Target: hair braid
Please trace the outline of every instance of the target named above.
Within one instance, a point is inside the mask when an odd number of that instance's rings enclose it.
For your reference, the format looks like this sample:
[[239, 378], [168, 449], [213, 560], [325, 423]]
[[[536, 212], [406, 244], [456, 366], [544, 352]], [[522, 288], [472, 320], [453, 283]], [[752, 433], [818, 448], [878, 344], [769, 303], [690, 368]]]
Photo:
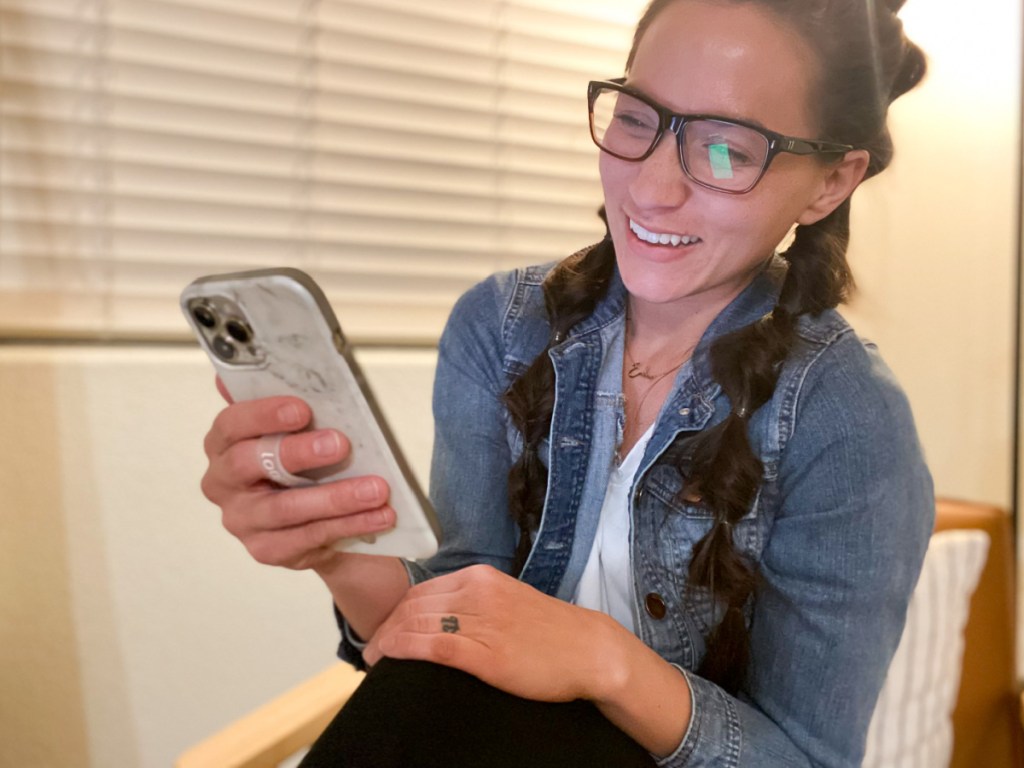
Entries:
[[554, 403], [555, 387], [554, 371], [548, 351], [565, 339], [570, 329], [592, 312], [598, 302], [607, 292], [614, 269], [614, 251], [609, 238], [579, 252], [561, 262], [546, 278], [543, 288], [551, 331], [547, 345], [530, 366], [510, 387], [504, 398], [513, 424], [519, 430], [523, 440], [522, 453], [509, 471], [509, 511], [520, 529], [512, 573], [519, 575], [531, 549], [531, 535], [539, 526], [547, 488], [547, 470], [539, 455], [539, 445], [550, 429]]
[[780, 369], [795, 342], [797, 318], [804, 314], [814, 315], [843, 301], [852, 286], [852, 277], [845, 260], [850, 206], [848, 200], [816, 224], [797, 227], [793, 244], [782, 257], [790, 264], [774, 310], [759, 321], [717, 339], [710, 350], [712, 374], [730, 400], [731, 411], [721, 423], [697, 436], [690, 444], [692, 456], [688, 467], [679, 464], [686, 481], [682, 496], [691, 499], [697, 497], [714, 513], [712, 529], [696, 544], [688, 573], [693, 586], [707, 589], [716, 605], [724, 607], [724, 614], [710, 634], [700, 674], [734, 692], [741, 686], [749, 660], [749, 639], [743, 610], [757, 583], [754, 567], [736, 549], [732, 535], [733, 526], [749, 511], [761, 482], [763, 467], [750, 444], [747, 432], [748, 417], [772, 397]]

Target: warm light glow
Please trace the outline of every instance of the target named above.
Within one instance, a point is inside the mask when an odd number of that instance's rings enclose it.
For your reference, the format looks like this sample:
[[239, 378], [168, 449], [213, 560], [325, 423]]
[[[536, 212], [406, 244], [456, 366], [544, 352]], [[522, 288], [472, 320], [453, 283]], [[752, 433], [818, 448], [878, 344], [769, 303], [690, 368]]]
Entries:
[[[1022, 5], [1020, 0], [976, 0], [967, 6], [951, 2], [935, 2], [931, 0], [908, 0], [900, 14], [909, 36], [922, 46], [928, 55], [930, 67], [929, 79], [965, 88], [971, 95], [971, 103], [991, 101], [1008, 109], [1015, 108], [1007, 93], [1019, 93], [1021, 70], [1021, 42], [1020, 37]], [[950, 102], [946, 109], [955, 109], [964, 105]]]

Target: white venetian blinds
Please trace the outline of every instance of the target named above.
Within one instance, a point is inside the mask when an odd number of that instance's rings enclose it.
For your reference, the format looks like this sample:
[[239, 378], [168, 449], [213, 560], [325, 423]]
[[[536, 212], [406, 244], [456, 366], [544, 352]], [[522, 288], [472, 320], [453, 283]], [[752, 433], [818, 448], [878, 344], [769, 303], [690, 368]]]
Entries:
[[366, 341], [432, 342], [458, 293], [495, 269], [560, 257], [601, 235], [596, 155], [586, 132], [585, 81], [620, 74], [640, 0], [356, 0], [0, 0], [0, 337], [111, 338], [174, 337], [185, 332], [176, 297], [183, 285], [200, 274], [275, 265], [299, 266], [321, 281], [350, 335]]

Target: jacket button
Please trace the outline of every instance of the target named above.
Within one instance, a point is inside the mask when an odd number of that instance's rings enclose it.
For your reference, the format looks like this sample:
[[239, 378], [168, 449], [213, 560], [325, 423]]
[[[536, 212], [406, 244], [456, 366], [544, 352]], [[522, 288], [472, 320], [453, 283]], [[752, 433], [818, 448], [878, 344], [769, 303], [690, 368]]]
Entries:
[[667, 612], [665, 601], [661, 596], [655, 593], [648, 593], [645, 598], [645, 608], [647, 613], [656, 620], [660, 620], [664, 618]]

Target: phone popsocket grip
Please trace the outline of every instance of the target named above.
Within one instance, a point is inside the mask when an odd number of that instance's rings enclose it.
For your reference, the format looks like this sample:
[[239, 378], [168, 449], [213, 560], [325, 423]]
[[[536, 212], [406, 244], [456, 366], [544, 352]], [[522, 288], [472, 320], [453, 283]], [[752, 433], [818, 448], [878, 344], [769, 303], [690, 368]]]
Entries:
[[287, 487], [293, 487], [314, 485], [314, 480], [290, 473], [283, 465], [280, 458], [280, 443], [287, 434], [275, 434], [261, 437], [257, 443], [257, 453], [260, 464], [267, 478], [276, 484]]

